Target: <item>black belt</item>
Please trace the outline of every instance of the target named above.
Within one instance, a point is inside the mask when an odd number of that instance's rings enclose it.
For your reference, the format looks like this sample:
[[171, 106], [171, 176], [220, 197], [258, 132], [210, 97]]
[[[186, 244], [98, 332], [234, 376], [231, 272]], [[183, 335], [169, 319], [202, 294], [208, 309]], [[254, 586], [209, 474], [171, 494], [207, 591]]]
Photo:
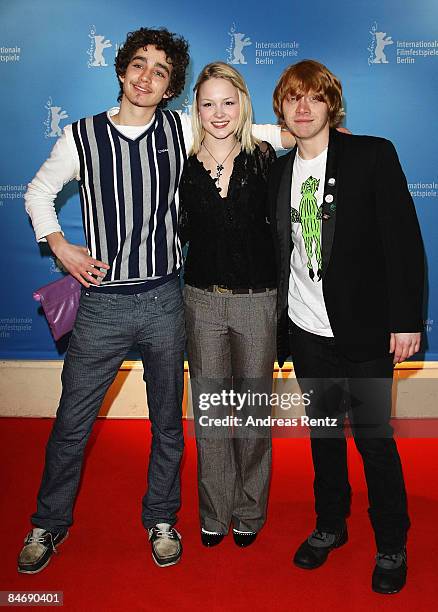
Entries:
[[272, 287], [254, 288], [255, 289], [247, 288], [228, 288], [224, 286], [218, 285], [212, 285], [203, 289], [209, 292], [224, 294], [244, 294], [263, 293], [271, 291], [273, 289]]

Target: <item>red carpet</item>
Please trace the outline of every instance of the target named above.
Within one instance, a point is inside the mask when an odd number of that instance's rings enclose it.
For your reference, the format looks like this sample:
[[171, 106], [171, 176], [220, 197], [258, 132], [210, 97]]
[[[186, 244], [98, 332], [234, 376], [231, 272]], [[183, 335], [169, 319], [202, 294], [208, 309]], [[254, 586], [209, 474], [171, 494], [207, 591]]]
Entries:
[[358, 455], [350, 439], [350, 474], [354, 492], [352, 514], [349, 520], [350, 543], [331, 555], [328, 563], [317, 571], [307, 572], [294, 567], [291, 562], [294, 550], [314, 525], [310, 453], [307, 439], [275, 439], [274, 444], [274, 462], [268, 521], [254, 545], [247, 549], [238, 549], [230, 536], [212, 550], [201, 546], [198, 530], [196, 487], [196, 462], [194, 440], [188, 436], [182, 475], [183, 502], [177, 527], [183, 536], [184, 555], [180, 564], [169, 568], [157, 568], [153, 562], [140, 519], [141, 498], [144, 490], [149, 438], [149, 422], [138, 420], [100, 420], [97, 424], [89, 447], [83, 480], [75, 511], [75, 523], [67, 540], [45, 570], [38, 575], [19, 575], [16, 571], [16, 557], [28, 527], [28, 517], [33, 511], [43, 463], [43, 452], [52, 420], [18, 419], [1, 419], [0, 456], [1, 486], [1, 557], [0, 590], [64, 591], [64, 609], [89, 611], [186, 610], [226, 611], [297, 610], [325, 611], [338, 609], [354, 611], [371, 610], [422, 611], [435, 609], [438, 594], [437, 575], [438, 533], [435, 522], [438, 511], [437, 467], [438, 457], [436, 439], [400, 439], [399, 444], [410, 498], [409, 573], [407, 587], [396, 596], [379, 596], [370, 590], [374, 545], [366, 511], [367, 505], [364, 479]]

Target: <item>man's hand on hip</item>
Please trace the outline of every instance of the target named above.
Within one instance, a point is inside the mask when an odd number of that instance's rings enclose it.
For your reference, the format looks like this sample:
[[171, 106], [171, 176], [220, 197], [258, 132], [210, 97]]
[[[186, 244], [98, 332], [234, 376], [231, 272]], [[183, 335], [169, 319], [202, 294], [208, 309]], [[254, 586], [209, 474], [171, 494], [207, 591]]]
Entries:
[[394, 353], [393, 363], [396, 364], [402, 362], [419, 351], [420, 347], [421, 334], [419, 331], [414, 333], [391, 333], [389, 353]]
[[[69, 273], [81, 283], [86, 289], [91, 285], [99, 285], [106, 274], [106, 270], [109, 270], [110, 266], [106, 263], [95, 259], [90, 256], [87, 247], [70, 244], [61, 233], [57, 232], [51, 234], [46, 237], [52, 251]], [[101, 272], [100, 268], [105, 270]]]

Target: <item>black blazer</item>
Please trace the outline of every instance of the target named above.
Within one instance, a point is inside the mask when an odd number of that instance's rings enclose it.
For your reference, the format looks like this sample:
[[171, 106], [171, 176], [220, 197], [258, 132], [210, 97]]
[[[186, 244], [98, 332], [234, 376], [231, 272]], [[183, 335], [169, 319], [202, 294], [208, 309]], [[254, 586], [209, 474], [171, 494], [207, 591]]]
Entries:
[[[330, 323], [338, 347], [350, 360], [361, 361], [375, 359], [388, 353], [390, 332], [417, 332], [423, 329], [422, 313], [424, 282], [424, 251], [414, 205], [394, 147], [391, 142], [382, 138], [346, 135], [335, 130], [330, 130], [324, 191], [322, 230], [322, 280], [324, 299]], [[291, 185], [293, 164], [296, 152], [296, 146], [290, 153], [278, 159], [272, 167], [268, 184], [271, 223], [276, 253], [278, 292], [277, 311], [278, 323], [277, 346], [278, 360], [281, 366], [289, 355], [288, 328], [288, 289], [292, 246], [291, 229]]]

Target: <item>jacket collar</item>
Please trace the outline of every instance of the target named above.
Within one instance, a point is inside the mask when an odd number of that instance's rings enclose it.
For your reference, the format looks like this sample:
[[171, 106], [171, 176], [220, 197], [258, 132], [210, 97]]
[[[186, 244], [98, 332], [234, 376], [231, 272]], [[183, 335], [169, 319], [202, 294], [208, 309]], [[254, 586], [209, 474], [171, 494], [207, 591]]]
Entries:
[[291, 187], [293, 166], [297, 150], [296, 146], [289, 154], [284, 157], [284, 165], [280, 180], [279, 188], [277, 196], [276, 220], [277, 224], [277, 233], [280, 244], [281, 252], [288, 254], [289, 259], [292, 246], [291, 207]]
[[328, 267], [331, 255], [335, 231], [338, 199], [339, 165], [340, 142], [339, 133], [334, 129], [330, 130], [326, 167], [324, 191], [322, 206], [322, 277], [324, 277]]

